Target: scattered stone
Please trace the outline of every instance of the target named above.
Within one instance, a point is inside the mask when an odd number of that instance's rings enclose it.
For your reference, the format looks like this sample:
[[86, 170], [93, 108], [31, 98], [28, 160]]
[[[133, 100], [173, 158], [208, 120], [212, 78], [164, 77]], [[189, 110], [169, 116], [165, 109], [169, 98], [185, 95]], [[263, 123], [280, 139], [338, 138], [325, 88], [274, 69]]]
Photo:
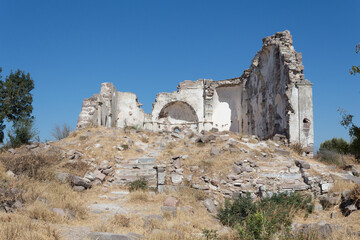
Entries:
[[75, 218], [75, 213], [71, 210], [67, 208], [65, 210], [66, 216], [67, 216], [69, 220], [74, 220]]
[[306, 169], [310, 169], [310, 164], [303, 160], [295, 160], [296, 167], [297, 166], [300, 168]]
[[163, 217], [161, 215], [157, 215], [154, 214], [146, 216], [142, 219], [144, 219], [144, 227], [149, 227], [153, 221], [161, 222], [163, 221]]
[[219, 155], [220, 153], [220, 149], [218, 147], [212, 146], [210, 151], [210, 155], [213, 156]]
[[9, 153], [16, 154], [16, 150], [12, 148], [11, 147], [8, 151]]
[[345, 207], [345, 216], [347, 216], [351, 214], [353, 212], [357, 210], [357, 208], [355, 204], [352, 204]]
[[171, 173], [171, 179], [174, 185], [175, 184], [180, 184], [182, 182], [183, 176], [183, 175], [176, 173]]
[[191, 172], [194, 172], [199, 170], [199, 166], [191, 166], [190, 169]]
[[323, 195], [319, 197], [320, 202], [324, 209], [328, 208], [332, 206], [338, 205], [340, 203], [341, 199], [340, 194], [338, 193], [330, 193], [332, 194]]
[[236, 148], [232, 147], [230, 148], [229, 149], [230, 153], [238, 153], [242, 150], [240, 150]]
[[73, 186], [73, 190], [79, 192], [81, 192], [85, 190], [86, 189], [82, 186]]
[[84, 176], [84, 178], [89, 179], [87, 180], [94, 181], [96, 179], [96, 175], [95, 174], [91, 172], [87, 172]]
[[182, 206], [180, 209], [185, 212], [188, 213], [194, 214], [194, 212], [195, 212], [193, 207], [191, 206]]
[[237, 174], [240, 174], [242, 171], [240, 167], [236, 165], [233, 165], [233, 172]]
[[289, 151], [282, 149], [276, 148], [275, 151], [276, 154], [284, 156], [289, 156], [290, 155], [290, 151]]
[[176, 207], [179, 205], [179, 200], [177, 198], [173, 197], [169, 196], [171, 197], [167, 197], [164, 202], [163, 205], [163, 206], [167, 206]]
[[171, 217], [175, 217], [177, 213], [177, 211], [176, 207], [170, 206], [163, 206], [162, 205], [161, 210], [164, 216], [170, 215]]
[[97, 186], [97, 185], [101, 185], [102, 183], [99, 179], [95, 179], [92, 183], [92, 185]]
[[52, 211], [56, 214], [61, 216], [62, 217], [66, 217], [66, 215], [63, 209], [61, 208], [53, 208]]
[[96, 179], [99, 179], [102, 183], [105, 179], [106, 175], [102, 173], [98, 170], [95, 170], [94, 172]]
[[324, 193], [328, 193], [330, 190], [333, 184], [329, 183], [325, 183], [321, 184], [321, 192]]
[[88, 233], [88, 237], [92, 240], [131, 240], [134, 239], [129, 236], [121, 234], [110, 233], [104, 232], [93, 232], [89, 234]]
[[133, 240], [139, 240], [144, 239], [146, 238], [142, 235], [131, 232], [126, 235], [128, 236]]
[[323, 210], [323, 206], [319, 203], [316, 203], [314, 206], [314, 210], [317, 211], [322, 211]]
[[10, 178], [14, 178], [17, 176], [10, 170], [9, 170], [6, 172], [6, 176]]
[[18, 209], [22, 209], [23, 207], [22, 203], [19, 201], [17, 199], [13, 205], [14, 208]]
[[100, 144], [98, 143], [93, 146], [96, 148], [102, 148], [104, 147]]
[[209, 212], [213, 214], [217, 214], [218, 212], [215, 205], [213, 200], [209, 198], [208, 198], [204, 200], [204, 205]]
[[85, 189], [90, 188], [91, 188], [91, 184], [86, 181], [87, 180], [78, 176], [73, 175], [71, 178], [71, 183], [76, 186], [81, 186], [85, 188]]
[[56, 181], [57, 181], [61, 183], [67, 183], [69, 181], [70, 175], [70, 174], [62, 172], [56, 172], [54, 177]]

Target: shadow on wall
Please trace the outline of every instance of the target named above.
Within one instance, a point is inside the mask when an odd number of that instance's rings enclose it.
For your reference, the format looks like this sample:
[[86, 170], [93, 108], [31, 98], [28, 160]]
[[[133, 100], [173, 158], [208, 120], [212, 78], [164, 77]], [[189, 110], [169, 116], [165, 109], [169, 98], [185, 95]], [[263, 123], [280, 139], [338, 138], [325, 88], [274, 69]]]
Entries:
[[180, 101], [174, 101], [176, 102], [171, 102], [165, 105], [162, 109], [159, 114], [158, 119], [166, 118], [168, 117], [172, 119], [178, 120], [186, 122], [198, 122], [198, 118], [196, 113], [194, 109], [188, 103]]

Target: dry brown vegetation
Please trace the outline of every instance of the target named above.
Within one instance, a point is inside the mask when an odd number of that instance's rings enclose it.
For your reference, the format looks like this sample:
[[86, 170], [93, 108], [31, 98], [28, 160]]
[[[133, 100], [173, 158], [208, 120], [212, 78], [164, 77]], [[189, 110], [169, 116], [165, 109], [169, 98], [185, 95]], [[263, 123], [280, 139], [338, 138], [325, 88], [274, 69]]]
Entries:
[[335, 180], [331, 189], [330, 188], [330, 192], [335, 192], [342, 193], [343, 191], [353, 189], [355, 185], [354, 183], [350, 181], [346, 181], [338, 179], [336, 180]]
[[[21, 239], [61, 239], [55, 225], [62, 225], [91, 226], [92, 231], [123, 233], [134, 232], [144, 235], [146, 239], [204, 239], [202, 233], [204, 229], [220, 230], [223, 226], [210, 215], [204, 207], [202, 201], [208, 197], [207, 193], [186, 186], [182, 187], [176, 192], [155, 193], [140, 191], [134, 191], [126, 196], [126, 201], [122, 204], [126, 208], [131, 209], [130, 213], [116, 214], [112, 216], [94, 214], [87, 210], [88, 205], [98, 201], [107, 201], [97, 198], [103, 193], [100, 185], [81, 193], [74, 192], [68, 184], [60, 184], [53, 181], [53, 173], [60, 170], [81, 176], [92, 166], [81, 160], [69, 162], [57, 152], [49, 153], [19, 154], [1, 153], [0, 158], [0, 182], [5, 183], [6, 187], [20, 189], [20, 193], [13, 197], [23, 203], [23, 209], [7, 214], [0, 218], [0, 240]], [[112, 164], [116, 163], [114, 158], [121, 155], [124, 159], [140, 157], [143, 153], [136, 151], [137, 146], [128, 139], [137, 140], [142, 143], [150, 145], [157, 144], [164, 136], [159, 134], [145, 131], [136, 132], [128, 130], [110, 129], [99, 127], [72, 132], [68, 138], [50, 144], [66, 151], [74, 149], [84, 154], [82, 159], [90, 159], [95, 165], [106, 159]], [[250, 152], [247, 156], [241, 152], [231, 153], [226, 147], [226, 141], [217, 141], [213, 143], [200, 144], [192, 143], [187, 139], [168, 140], [167, 145], [157, 160], [161, 162], [169, 162], [172, 157], [188, 155], [188, 158], [181, 160], [184, 165], [184, 174], [190, 174], [189, 167], [195, 165], [205, 170], [206, 174], [225, 179], [234, 162], [250, 158], [255, 155], [259, 157], [264, 153], [271, 154], [277, 146], [270, 140], [266, 142], [270, 147], [260, 147], [252, 148], [241, 141], [242, 136], [231, 133], [227, 134], [241, 143], [235, 145], [238, 149], [243, 148]], [[351, 225], [360, 218], [359, 213], [353, 213], [347, 218], [343, 217], [339, 211], [337, 219], [330, 219], [330, 211], [325, 211], [304, 220], [304, 214], [300, 212], [295, 221], [306, 223], [317, 223], [321, 218], [332, 224]], [[181, 201], [175, 217], [164, 213], [164, 221], [151, 220], [148, 226], [144, 227], [144, 216], [152, 214], [162, 214], [160, 209], [167, 196], [173, 196]], [[53, 208], [69, 209], [75, 214], [75, 220], [70, 220], [54, 213]], [[349, 182], [335, 181], [332, 191], [340, 192], [353, 187]], [[214, 156], [210, 155], [211, 146], [215, 146], [224, 152]], [[231, 231], [219, 239], [235, 239], [236, 233]], [[18, 175], [14, 180], [10, 178], [4, 173], [9, 169]], [[353, 193], [359, 200], [360, 196], [360, 187], [356, 187]], [[129, 145], [129, 149], [118, 151], [116, 146]], [[249, 144], [257, 144], [258, 140], [249, 138]], [[200, 177], [200, 172], [192, 172], [194, 178]], [[303, 158], [292, 151], [291, 155], [299, 159]], [[340, 233], [334, 233], [334, 239], [340, 239]], [[308, 239], [318, 239], [316, 233]], [[94, 144], [101, 144], [102, 148], [95, 148]], [[343, 236], [342, 239], [352, 239]]]
[[48, 180], [53, 178], [53, 167], [61, 162], [61, 158], [58, 152], [47, 154], [49, 153], [23, 153], [14, 155], [12, 154], [4, 154], [0, 157], [0, 161], [3, 166], [5, 171], [10, 170], [17, 175], [25, 175], [31, 178], [42, 180]]
[[8, 214], [5, 216], [0, 216], [0, 240], [13, 240], [17, 239], [36, 240], [59, 240], [60, 237], [56, 230], [48, 224], [43, 222], [36, 222], [31, 219], [26, 215], [18, 214]]

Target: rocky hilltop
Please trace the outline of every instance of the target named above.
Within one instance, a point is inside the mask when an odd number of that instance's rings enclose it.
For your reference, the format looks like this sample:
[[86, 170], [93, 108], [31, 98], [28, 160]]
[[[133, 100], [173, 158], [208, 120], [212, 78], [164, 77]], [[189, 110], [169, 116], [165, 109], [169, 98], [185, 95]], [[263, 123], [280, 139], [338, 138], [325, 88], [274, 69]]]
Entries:
[[[302, 155], [299, 149], [290, 149], [283, 135], [276, 135], [271, 139], [262, 142], [257, 136], [248, 136], [230, 132], [206, 131], [195, 133], [191, 131], [171, 132], [154, 132], [132, 128], [118, 129], [97, 127], [83, 129], [72, 132], [69, 137], [58, 142], [36, 143], [17, 149], [11, 149], [1, 154], [0, 219], [0, 235], [9, 234], [16, 236], [37, 236], [33, 239], [235, 239], [236, 231], [222, 224], [217, 215], [227, 199], [235, 199], [249, 195], [255, 201], [284, 192], [293, 192], [311, 195], [313, 210], [304, 218], [303, 211], [296, 214], [292, 224], [292, 233], [319, 231], [323, 239], [341, 235], [355, 239], [360, 232], [359, 213], [360, 205], [353, 189], [360, 181], [357, 164], [347, 164], [342, 168], [324, 164]], [[129, 191], [129, 187], [137, 188], [144, 183], [148, 191]], [[23, 224], [32, 226], [18, 232], [13, 229], [22, 228]]]

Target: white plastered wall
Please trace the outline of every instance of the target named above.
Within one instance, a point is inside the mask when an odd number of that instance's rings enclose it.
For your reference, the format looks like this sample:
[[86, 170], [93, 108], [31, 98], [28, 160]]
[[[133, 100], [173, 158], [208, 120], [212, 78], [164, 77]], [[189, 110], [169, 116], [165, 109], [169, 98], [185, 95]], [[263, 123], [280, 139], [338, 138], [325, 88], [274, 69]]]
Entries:
[[241, 89], [240, 85], [235, 85], [231, 86], [220, 86], [216, 88], [214, 93], [213, 100], [213, 117], [212, 115], [213, 127], [214, 127], [221, 131], [228, 131], [239, 132], [240, 125], [241, 107]]

